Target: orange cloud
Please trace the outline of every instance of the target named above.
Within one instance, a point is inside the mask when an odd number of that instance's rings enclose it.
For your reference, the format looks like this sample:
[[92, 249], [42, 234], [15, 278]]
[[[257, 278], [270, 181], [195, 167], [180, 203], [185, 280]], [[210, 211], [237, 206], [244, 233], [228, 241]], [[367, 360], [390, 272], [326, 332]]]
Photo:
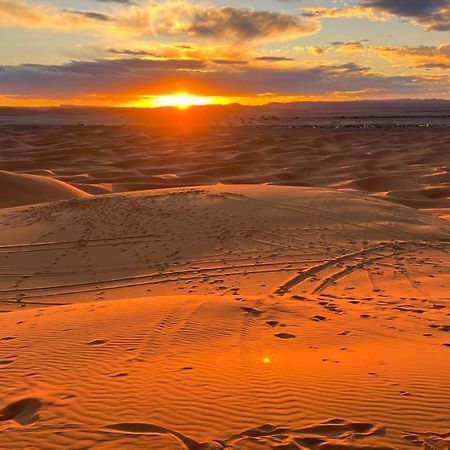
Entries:
[[96, 32], [105, 32], [142, 36], [181, 36], [205, 40], [220, 41], [241, 40], [239, 41], [291, 39], [317, 32], [321, 25], [313, 18], [300, 15], [238, 7], [219, 7], [211, 5], [191, 3], [186, 0], [167, 0], [162, 3], [150, 2], [146, 5], [128, 7], [116, 6], [110, 15], [94, 11], [62, 10], [43, 4], [31, 4], [23, 0], [0, 0], [0, 24], [20, 27], [49, 28], [59, 30], [89, 27]]
[[430, 46], [408, 47], [376, 47], [375, 52], [380, 56], [392, 61], [400, 61], [404, 64], [411, 65], [414, 67], [445, 68], [450, 69], [450, 45], [442, 45], [440, 46]]
[[387, 21], [391, 16], [391, 14], [369, 7], [358, 6], [342, 8], [329, 8], [325, 7], [315, 8], [304, 8], [305, 12], [305, 15], [315, 18], [352, 18], [367, 19], [375, 21]]
[[450, 69], [450, 45], [446, 44], [438, 46], [422, 46], [414, 47], [406, 46], [402, 47], [384, 46], [371, 47], [362, 42], [337, 42], [332, 44], [338, 51], [350, 53], [363, 53], [379, 57], [388, 60], [404, 67], [438, 69]]
[[98, 26], [99, 18], [101, 16], [95, 17], [95, 13], [75, 14], [68, 11], [61, 11], [48, 5], [42, 4], [30, 4], [24, 1], [18, 0], [0, 0], [0, 24], [4, 26], [13, 26], [27, 28], [49, 28], [59, 30]]
[[352, 7], [336, 8], [305, 8], [306, 13], [309, 17], [322, 18], [353, 18], [368, 19], [372, 21], [385, 21], [396, 16], [427, 29], [437, 31], [446, 31], [450, 30], [450, 0], [425, 0], [421, 1], [401, 0], [367, 0], [361, 4]]

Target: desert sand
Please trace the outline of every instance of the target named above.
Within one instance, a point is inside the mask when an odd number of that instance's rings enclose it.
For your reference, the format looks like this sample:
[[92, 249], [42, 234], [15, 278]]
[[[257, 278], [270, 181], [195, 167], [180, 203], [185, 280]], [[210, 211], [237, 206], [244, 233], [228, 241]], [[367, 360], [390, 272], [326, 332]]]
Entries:
[[450, 296], [450, 183], [448, 150], [450, 138], [447, 128], [329, 129], [281, 129], [266, 127], [240, 127], [167, 134], [143, 127], [63, 126], [0, 127], [1, 187], [0, 240], [0, 449], [212, 449], [261, 450], [278, 449], [367, 450], [448, 449], [450, 445]]
[[447, 127], [328, 128], [261, 126], [244, 126], [203, 128], [197, 123], [190, 124], [188, 115], [186, 122], [170, 129], [135, 126], [85, 126], [81, 125], [39, 126], [0, 126], [0, 153], [2, 170], [48, 176], [70, 184], [86, 192], [94, 194], [197, 185], [267, 183], [272, 184], [329, 187], [361, 191], [418, 209], [445, 210], [450, 209], [449, 134]]
[[68, 184], [51, 177], [46, 177], [38, 175], [24, 174], [18, 174], [4, 171], [0, 171], [0, 190], [4, 193], [0, 198], [0, 208], [5, 208], [17, 206], [78, 198], [89, 197], [88, 193]]

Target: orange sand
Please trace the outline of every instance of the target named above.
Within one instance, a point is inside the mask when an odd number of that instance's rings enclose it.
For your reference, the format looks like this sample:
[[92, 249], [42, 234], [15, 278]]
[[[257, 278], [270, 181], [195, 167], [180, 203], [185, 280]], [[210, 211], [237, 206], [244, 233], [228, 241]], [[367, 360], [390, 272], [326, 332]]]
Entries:
[[[422, 142], [434, 139], [435, 150], [449, 138], [421, 132], [416, 148], [404, 149], [406, 134], [381, 157], [384, 135], [363, 136], [354, 130], [355, 149], [340, 158], [337, 150], [353, 131], [316, 133], [317, 150], [303, 153], [274, 135], [253, 143], [237, 141], [230, 147], [231, 137], [185, 136], [185, 153], [171, 156], [168, 150], [142, 156], [142, 147], [149, 137], [130, 137], [137, 130], [109, 129], [109, 140], [100, 127], [54, 139], [30, 130], [25, 137], [16, 131], [10, 146], [39, 145], [40, 158], [30, 162], [23, 155], [3, 166], [6, 170], [37, 173], [43, 201], [52, 200], [53, 177], [63, 180], [64, 201], [35, 204], [37, 188], [24, 184], [18, 191], [31, 205], [0, 209], [0, 354], [0, 449], [203, 449], [264, 450], [320, 449], [325, 450], [448, 449], [450, 442], [449, 334], [450, 223], [439, 217], [448, 215], [448, 170], [438, 152]], [[182, 184], [190, 182], [245, 181], [300, 184], [316, 184], [324, 187], [219, 184], [91, 196], [76, 189], [69, 183], [88, 186], [91, 194], [141, 187], [145, 163], [137, 157], [138, 152], [155, 173], [150, 184]], [[97, 143], [76, 153], [74, 165], [56, 167], [54, 146], [65, 148], [81, 138]], [[152, 138], [155, 146], [173, 147], [174, 141]], [[6, 205], [14, 205], [15, 195], [3, 196]], [[119, 161], [119, 141], [128, 154]], [[95, 162], [95, 151], [104, 159], [103, 167]], [[311, 134], [297, 138], [307, 142]]]

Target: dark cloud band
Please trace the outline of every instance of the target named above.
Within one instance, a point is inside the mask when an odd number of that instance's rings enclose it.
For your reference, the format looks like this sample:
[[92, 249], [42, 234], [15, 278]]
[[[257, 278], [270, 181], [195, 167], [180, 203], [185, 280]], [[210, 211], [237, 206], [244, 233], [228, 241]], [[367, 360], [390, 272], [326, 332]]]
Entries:
[[[34, 65], [4, 66], [0, 68], [0, 95], [13, 96], [60, 98], [62, 94], [68, 98], [81, 98], [85, 95], [109, 95], [130, 90], [131, 85], [137, 95], [155, 95], [167, 93], [160, 90], [162, 85], [165, 89], [170, 88], [172, 83], [185, 86], [213, 86], [215, 95], [236, 95], [245, 96], [262, 94], [268, 92], [280, 95], [322, 96], [343, 93], [361, 92], [365, 90], [398, 95], [414, 94], [432, 92], [442, 86], [435, 80], [430, 80], [416, 76], [385, 76], [374, 73], [368, 68], [352, 63], [311, 68], [296, 68], [284, 69], [246, 66], [215, 68], [209, 67], [205, 62], [197, 60], [163, 60], [129, 59], [114, 60], [76, 61], [61, 65]], [[206, 92], [197, 92], [203, 96]]]
[[450, 0], [364, 0], [362, 4], [368, 7], [374, 8], [378, 10], [402, 17], [415, 19], [417, 23], [431, 30], [440, 31], [446, 31], [450, 30]]

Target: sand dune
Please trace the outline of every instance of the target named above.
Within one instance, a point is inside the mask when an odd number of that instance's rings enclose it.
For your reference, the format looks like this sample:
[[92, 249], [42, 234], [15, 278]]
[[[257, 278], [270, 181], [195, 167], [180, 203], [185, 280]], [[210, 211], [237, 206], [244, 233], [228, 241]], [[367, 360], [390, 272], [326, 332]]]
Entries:
[[[73, 296], [82, 295], [85, 301], [101, 298], [119, 298], [174, 293], [187, 289], [198, 294], [223, 292], [231, 288], [220, 278], [225, 277], [243, 286], [249, 285], [252, 292], [265, 294], [282, 289], [287, 274], [293, 275], [311, 265], [317, 273], [337, 270], [343, 265], [355, 265], [349, 279], [358, 274], [358, 264], [368, 258], [370, 264], [382, 257], [395, 266], [398, 254], [412, 255], [421, 250], [441, 259], [440, 244], [432, 245], [433, 240], [448, 238], [449, 223], [428, 214], [358, 194], [323, 189], [248, 185], [244, 186], [218, 185], [208, 187], [175, 189], [107, 195], [67, 202], [59, 202], [0, 211], [4, 264], [8, 271], [0, 280], [4, 304], [11, 302], [14, 308], [19, 297], [23, 306], [40, 298], [53, 298], [55, 302], [66, 302]], [[307, 285], [319, 290], [334, 289], [331, 281], [327, 287], [315, 282], [316, 274], [306, 276]], [[373, 286], [368, 278], [358, 288], [371, 295]], [[390, 284], [389, 277], [383, 276], [379, 283]], [[425, 285], [432, 281], [424, 277]], [[106, 291], [100, 294], [103, 285]]]
[[0, 171], [0, 190], [2, 193], [0, 197], [0, 208], [7, 208], [16, 206], [70, 199], [89, 197], [87, 193], [71, 185], [47, 176], [24, 174], [18, 174], [4, 171]]
[[450, 394], [447, 381], [450, 370], [448, 324], [450, 259], [448, 251], [450, 224], [430, 214], [360, 193], [310, 187], [216, 185], [115, 194], [0, 210], [0, 299], [2, 311], [11, 311], [0, 316], [0, 381], [2, 396], [0, 407], [0, 447], [42, 449], [223, 449], [250, 450], [273, 449], [448, 449], [450, 436], [448, 409]]
[[450, 179], [448, 151], [450, 139], [447, 127], [351, 128], [290, 128], [286, 126], [254, 126], [214, 127], [198, 130], [171, 129], [137, 126], [40, 126], [0, 127], [0, 154], [3, 170], [44, 174], [74, 185], [92, 194], [223, 183], [252, 184], [267, 183], [281, 185], [327, 187], [363, 191], [386, 200], [421, 209], [428, 209], [447, 216], [450, 209]]
[[450, 443], [449, 389], [450, 215], [449, 135], [446, 128], [322, 129], [251, 126], [184, 131], [125, 126], [67, 126], [0, 126], [1, 164], [0, 183], [0, 312], [0, 449], [25, 449], [296, 450], [406, 450], [415, 448], [448, 450]]

